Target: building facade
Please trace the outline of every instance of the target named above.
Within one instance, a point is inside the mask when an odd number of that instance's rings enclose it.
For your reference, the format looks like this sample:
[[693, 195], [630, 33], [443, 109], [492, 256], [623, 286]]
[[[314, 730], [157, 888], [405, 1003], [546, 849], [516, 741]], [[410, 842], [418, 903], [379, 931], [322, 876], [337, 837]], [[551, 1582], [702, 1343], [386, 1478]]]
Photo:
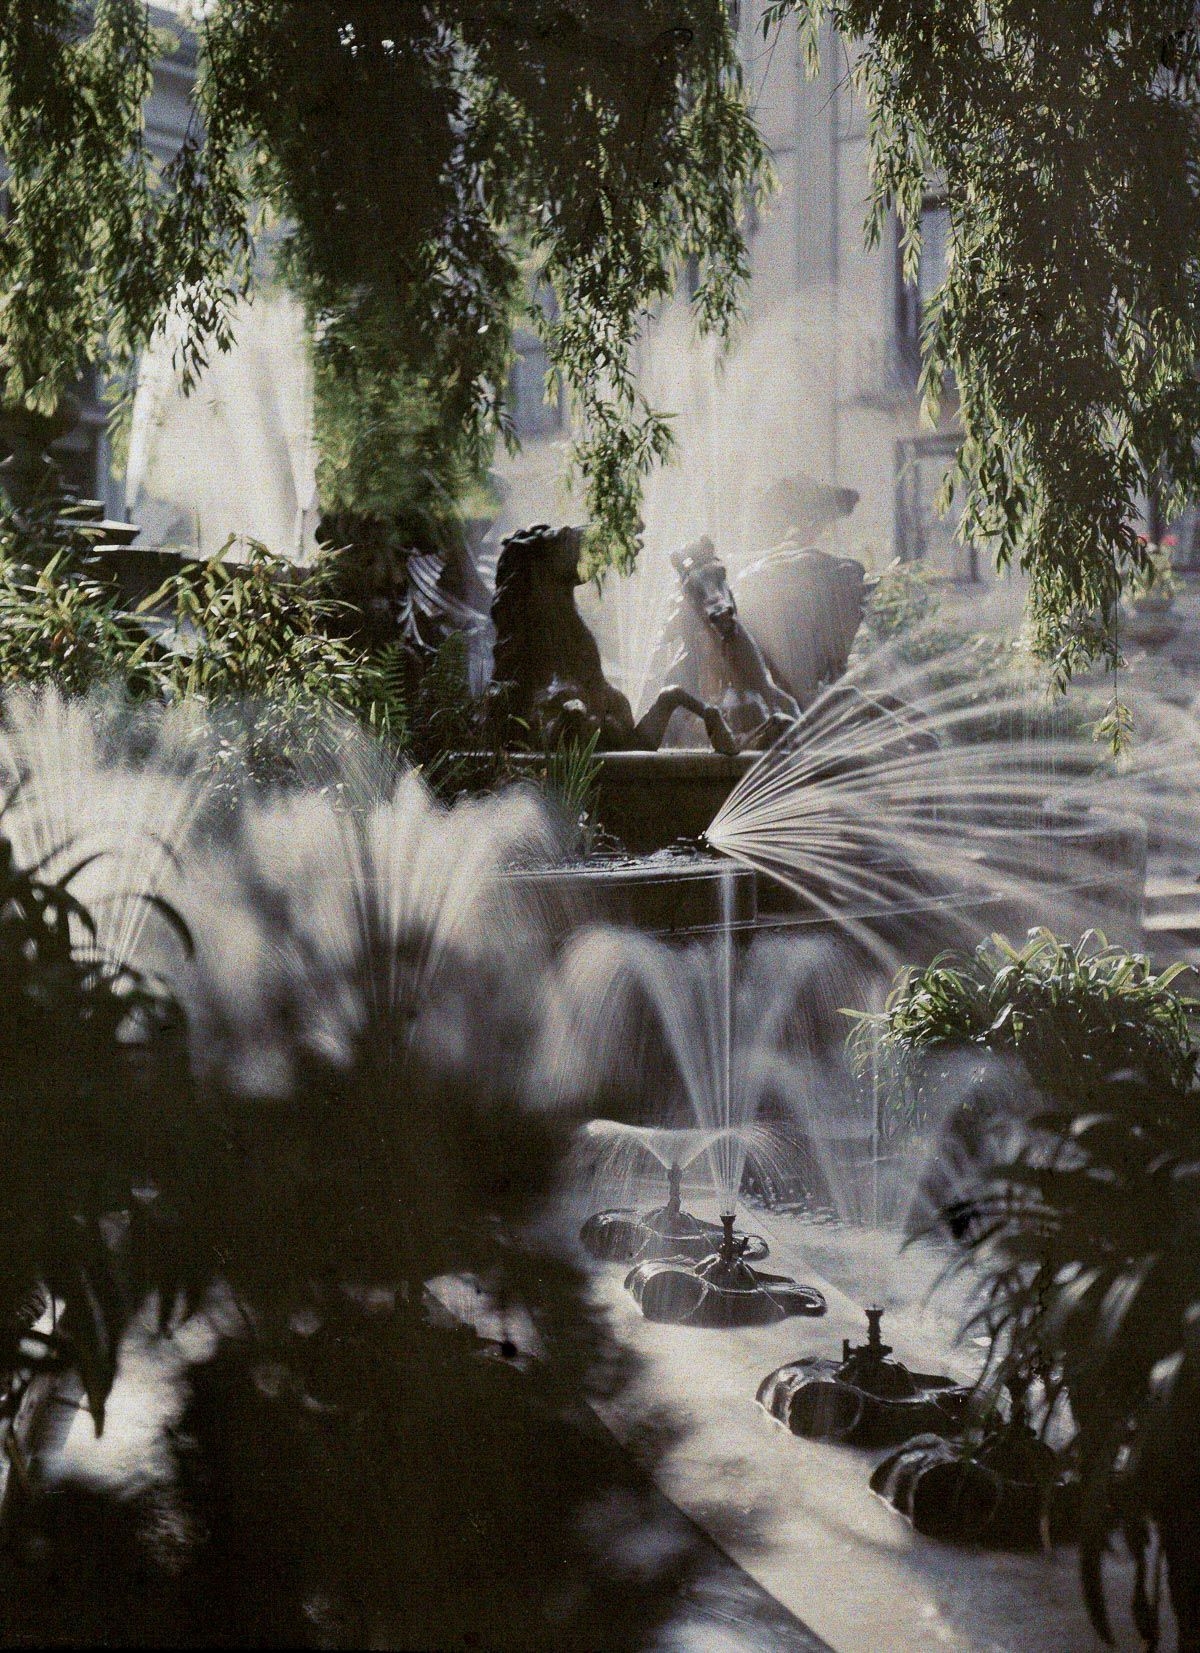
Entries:
[[[796, 28], [789, 24], [763, 40], [760, 0], [742, 6], [739, 24], [747, 87], [779, 184], [773, 199], [747, 226], [752, 272], [744, 321], [728, 353], [694, 339], [686, 292], [647, 321], [640, 362], [642, 386], [652, 403], [674, 415], [677, 458], [646, 490], [649, 534], [679, 541], [707, 531], [734, 558], [763, 549], [756, 501], [775, 483], [790, 476], [857, 490], [861, 501], [851, 518], [829, 530], [831, 541], [879, 566], [895, 556], [923, 560], [942, 575], [965, 580], [981, 576], [977, 557], [956, 542], [954, 517], [940, 517], [933, 503], [956, 447], [952, 405], [939, 429], [921, 420], [917, 393], [920, 308], [939, 283], [945, 266], [947, 213], [934, 196], [923, 213], [924, 246], [917, 285], [902, 279], [899, 227], [893, 218], [878, 246], [865, 245], [868, 188], [866, 111], [849, 81], [845, 47], [828, 29], [823, 40], [819, 76], [807, 77]], [[566, 436], [561, 405], [543, 406], [539, 396], [545, 361], [532, 334], [520, 333], [513, 408], [524, 451], [499, 467], [510, 490], [502, 526], [572, 508], [556, 486]]]

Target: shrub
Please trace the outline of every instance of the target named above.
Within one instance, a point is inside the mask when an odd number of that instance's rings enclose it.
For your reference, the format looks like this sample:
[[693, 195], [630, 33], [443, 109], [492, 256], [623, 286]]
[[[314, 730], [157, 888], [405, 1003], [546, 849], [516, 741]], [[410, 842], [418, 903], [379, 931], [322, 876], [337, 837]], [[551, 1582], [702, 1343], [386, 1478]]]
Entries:
[[131, 620], [118, 612], [108, 591], [81, 569], [70, 566], [70, 553], [59, 551], [39, 570], [15, 563], [0, 563], [0, 684], [55, 684], [66, 694], [82, 694], [118, 675], [135, 694], [152, 693], [155, 679], [149, 640]]
[[1191, 1085], [1196, 1061], [1193, 1034], [1194, 1003], [1172, 989], [1182, 965], [1155, 975], [1144, 956], [1108, 946], [1103, 936], [1090, 932], [1076, 947], [1043, 930], [1036, 930], [1020, 949], [996, 935], [983, 942], [969, 959], [944, 954], [923, 970], [902, 972], [880, 1018], [863, 1018], [853, 1038], [857, 1064], [861, 1068], [875, 1040], [890, 1063], [890, 1083], [914, 1087], [922, 1121], [931, 1118], [932, 1090], [938, 1083], [938, 1055], [970, 1048], [995, 1055], [1019, 1057], [1035, 1086], [1083, 1109], [1093, 1086], [1116, 1072], [1137, 1069], [1155, 1086], [1179, 1092]]
[[440, 790], [452, 794], [468, 783], [494, 779], [493, 766], [479, 778], [451, 758], [478, 745], [464, 639], [452, 633], [430, 657], [418, 659], [400, 640], [371, 651], [341, 635], [343, 605], [333, 598], [328, 568], [300, 569], [256, 542], [228, 543], [215, 559], [184, 565], [129, 614], [115, 589], [89, 565], [87, 531], [44, 515], [0, 518], [0, 685], [53, 685], [69, 697], [109, 684], [134, 700], [203, 707], [199, 728], [210, 773], [221, 795], [235, 794], [247, 777], [257, 785], [280, 785], [328, 769], [345, 738], [346, 721], [354, 718], [388, 753], [408, 756]]
[[909, 636], [937, 613], [939, 606], [938, 594], [927, 571], [919, 564], [895, 559], [880, 573], [865, 607], [863, 625], [866, 638], [876, 645]]
[[[1200, 1118], [1192, 1003], [1172, 990], [1173, 971], [1155, 975], [1144, 960], [1089, 938], [1074, 948], [1041, 931], [1020, 951], [994, 938], [967, 961], [944, 960], [901, 980], [881, 1021], [883, 1047], [894, 1059], [890, 1073], [916, 1082], [918, 1096], [947, 1081], [946, 1059], [965, 1050], [1006, 1060], [1011, 1083], [997, 1129], [981, 1130], [972, 1098], [951, 1114], [926, 1182], [944, 1229], [978, 1277], [978, 1311], [971, 1326], [989, 1339], [986, 1386], [997, 1390], [1038, 1373], [1046, 1383], [1046, 1420], [1064, 1397], [1069, 1403], [1082, 1486], [1081, 1567], [1086, 1604], [1100, 1634], [1109, 1637], [1101, 1569], [1110, 1534], [1120, 1529], [1137, 1561], [1133, 1612], [1148, 1646], [1158, 1642], [1152, 1534], [1165, 1558], [1181, 1648], [1200, 1647], [1200, 1584], [1193, 1564], [1200, 1538], [1200, 1458], [1195, 1429], [1200, 1393]], [[966, 1170], [949, 1194], [943, 1181], [945, 1156]]]
[[133, 1052], [170, 1026], [172, 1003], [125, 964], [107, 958], [96, 948], [93, 918], [69, 889], [79, 867], [51, 882], [16, 864], [9, 838], [0, 835], [0, 983], [5, 1009], [0, 1022], [0, 1419], [11, 1419], [33, 1373], [41, 1367], [77, 1369], [98, 1431], [114, 1375], [117, 1344], [131, 1307], [113, 1233], [113, 1221], [143, 1223], [156, 1192], [169, 1192], [176, 1116], [163, 1093], [148, 1095], [134, 1071]]

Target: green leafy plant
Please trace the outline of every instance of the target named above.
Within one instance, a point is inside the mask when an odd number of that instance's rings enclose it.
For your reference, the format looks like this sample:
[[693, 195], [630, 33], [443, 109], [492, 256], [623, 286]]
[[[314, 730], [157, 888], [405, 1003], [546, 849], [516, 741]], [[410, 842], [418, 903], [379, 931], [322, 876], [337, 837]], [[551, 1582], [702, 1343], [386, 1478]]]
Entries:
[[338, 571], [334, 558], [302, 570], [253, 541], [230, 541], [213, 560], [183, 565], [129, 613], [112, 583], [99, 577], [88, 561], [89, 542], [66, 528], [0, 518], [0, 684], [53, 684], [69, 696], [114, 684], [128, 698], [200, 710], [196, 728], [216, 790], [233, 798], [247, 778], [258, 784], [287, 784], [327, 768], [353, 719], [394, 759], [402, 755], [422, 768], [429, 782], [448, 795], [493, 784], [504, 770], [502, 753], [480, 759], [478, 719], [469, 681], [466, 639], [452, 632], [433, 650], [423, 651], [397, 638], [372, 648], [347, 638], [349, 606], [333, 594]]
[[929, 573], [921, 564], [895, 559], [883, 569], [875, 580], [864, 610], [863, 629], [866, 637], [876, 644], [906, 637], [933, 617], [939, 609], [939, 596]]
[[552, 803], [575, 832], [586, 849], [594, 833], [594, 824], [591, 819], [595, 808], [601, 772], [601, 763], [597, 753], [599, 732], [597, 728], [586, 741], [573, 740], [562, 743], [548, 755], [546, 769], [545, 790]]
[[410, 738], [408, 681], [411, 674], [411, 656], [401, 643], [394, 641], [369, 655], [368, 671], [363, 690], [363, 715], [366, 725], [377, 738], [399, 749], [408, 747]]
[[137, 1304], [129, 1299], [129, 1270], [118, 1259], [113, 1225], [138, 1224], [156, 1192], [169, 1189], [177, 1115], [162, 1094], [148, 1095], [138, 1082], [133, 1057], [174, 1016], [170, 1000], [131, 968], [98, 952], [92, 918], [69, 888], [83, 863], [50, 882], [16, 863], [10, 839], [0, 834], [0, 975], [6, 1008], [0, 1031], [0, 1422], [10, 1425], [29, 1380], [37, 1371], [74, 1369], [82, 1381], [97, 1431], [102, 1429], [120, 1335]]
[[[915, 1099], [932, 1102], [938, 1088], [960, 1097], [965, 1075], [948, 1064], [957, 1052], [1004, 1063], [1004, 1082], [985, 1100], [980, 1085], [947, 1114], [925, 1186], [941, 1226], [978, 1282], [978, 1311], [967, 1329], [984, 1334], [990, 1351], [983, 1386], [994, 1393], [1039, 1372], [1046, 1386], [1044, 1417], [1068, 1402], [1082, 1484], [1081, 1570], [1087, 1607], [1100, 1634], [1110, 1640], [1101, 1569], [1109, 1537], [1120, 1529], [1138, 1563], [1133, 1612], [1147, 1646], [1158, 1645], [1158, 1615], [1152, 1540], [1155, 1534], [1166, 1563], [1181, 1648], [1200, 1646], [1200, 1596], [1193, 1562], [1200, 1533], [1200, 1457], [1194, 1437], [1200, 1394], [1200, 1247], [1200, 1099], [1196, 1087], [1195, 1004], [1173, 990], [1177, 971], [1152, 972], [1146, 960], [1089, 937], [1076, 948], [1040, 931], [1020, 950], [994, 937], [967, 960], [946, 959], [901, 979], [876, 1029], [893, 1061], [886, 1078], [915, 1086]], [[956, 1183], [947, 1194], [944, 1161], [957, 1164]], [[865, 1026], [855, 1034], [861, 1061], [869, 1036]]]
[[364, 692], [369, 698], [367, 725], [382, 729], [389, 726], [404, 733], [403, 752], [419, 768], [426, 783], [440, 796], [449, 800], [467, 792], [485, 791], [509, 776], [506, 754], [485, 742], [479, 710], [470, 688], [467, 639], [461, 632], [450, 632], [428, 656], [417, 657], [399, 648], [373, 656]]
[[[164, 320], [178, 327], [177, 355], [190, 381], [232, 340], [234, 307], [253, 282], [253, 246], [263, 217], [274, 220], [281, 273], [305, 302], [312, 322], [323, 497], [330, 507], [369, 495], [392, 516], [417, 494], [422, 508], [486, 466], [497, 435], [513, 436], [505, 398], [516, 316], [543, 336], [550, 368], [567, 386], [592, 518], [596, 567], [635, 557], [642, 477], [670, 446], [669, 421], [639, 391], [633, 365], [644, 317], [695, 257], [701, 278], [693, 303], [699, 327], [722, 336], [733, 327], [748, 266], [743, 216], [768, 179], [764, 147], [750, 115], [726, 0], [634, 0], [615, 17], [608, 0], [581, 0], [564, 12], [556, 0], [358, 4], [351, 0], [225, 0], [193, 9], [196, 114], [177, 156], [160, 170], [143, 119], [158, 54], [169, 47], [142, 0], [47, 1], [0, 11], [0, 143], [13, 210], [0, 225], [0, 367], [9, 397], [51, 411], [86, 360], [119, 374]], [[411, 472], [394, 463], [398, 434], [417, 462]]]
[[963, 1250], [965, 1264], [982, 1276], [981, 1304], [971, 1328], [990, 1339], [990, 1383], [1000, 1383], [1038, 1363], [1048, 1377], [1047, 1404], [1068, 1399], [1082, 1484], [1081, 1568], [1087, 1608], [1101, 1636], [1110, 1640], [1102, 1564], [1113, 1530], [1120, 1530], [1138, 1565], [1132, 1608], [1147, 1647], [1159, 1645], [1155, 1536], [1165, 1561], [1181, 1649], [1200, 1646], [1200, 1594], [1194, 1566], [1200, 1534], [1200, 1462], [1194, 1426], [1200, 1401], [1200, 1366], [1195, 1329], [1200, 1313], [1200, 1102], [1195, 1091], [1161, 1089], [1135, 1067], [1095, 1080], [1086, 1112], [1059, 1104], [1033, 1114], [1008, 1152], [987, 1157], [978, 1167], [976, 1185], [945, 1209], [944, 1223]]
[[1075, 946], [1039, 929], [1018, 949], [998, 935], [983, 941], [971, 957], [944, 954], [923, 970], [901, 972], [880, 1017], [859, 1017], [850, 1042], [856, 1068], [862, 1072], [880, 1055], [890, 1060], [888, 1085], [911, 1094], [893, 1098], [923, 1124], [937, 1118], [930, 1093], [941, 1085], [940, 1057], [965, 1050], [1019, 1058], [1035, 1083], [1086, 1107], [1090, 1085], [1131, 1067], [1146, 1073], [1152, 1083], [1172, 1090], [1187, 1089], [1194, 1066], [1193, 1003], [1172, 988], [1182, 965], [1155, 974], [1144, 956], [1109, 946], [1103, 937], [1091, 932]]
[[213, 559], [186, 566], [138, 605], [138, 614], [164, 613], [175, 632], [174, 646], [164, 660], [163, 685], [176, 696], [197, 695], [211, 702], [229, 699], [255, 700], [270, 695], [319, 699], [351, 705], [359, 694], [357, 653], [330, 636], [327, 623], [334, 609], [313, 579], [257, 542], [230, 540]]
[[0, 562], [0, 684], [56, 684], [67, 694], [81, 694], [117, 676], [137, 695], [154, 691], [155, 677], [150, 639], [127, 616], [119, 612], [111, 591], [87, 573], [72, 551], [58, 550], [42, 568], [9, 561]]

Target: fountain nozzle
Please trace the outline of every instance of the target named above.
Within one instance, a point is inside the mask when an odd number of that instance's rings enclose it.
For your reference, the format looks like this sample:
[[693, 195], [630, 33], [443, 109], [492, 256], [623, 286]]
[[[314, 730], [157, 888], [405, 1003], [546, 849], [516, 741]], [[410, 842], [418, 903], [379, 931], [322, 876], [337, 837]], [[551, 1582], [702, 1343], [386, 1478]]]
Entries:
[[849, 1338], [843, 1339], [843, 1363], [849, 1362], [854, 1355], [864, 1355], [869, 1361], [880, 1363], [893, 1353], [892, 1346], [885, 1344], [882, 1339], [881, 1325], [884, 1308], [879, 1305], [871, 1305], [864, 1309], [868, 1325], [867, 1343], [861, 1345], [853, 1346]]
[[680, 1166], [675, 1162], [669, 1166], [667, 1174], [668, 1194], [667, 1212], [670, 1216], [677, 1217], [681, 1211], [682, 1173]]

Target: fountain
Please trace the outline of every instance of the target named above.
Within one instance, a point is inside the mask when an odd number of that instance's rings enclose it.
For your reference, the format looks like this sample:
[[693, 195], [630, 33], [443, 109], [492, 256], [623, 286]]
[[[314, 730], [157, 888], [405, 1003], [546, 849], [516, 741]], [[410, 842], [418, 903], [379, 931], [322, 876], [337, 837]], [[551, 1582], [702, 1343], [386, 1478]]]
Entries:
[[705, 831], [706, 843], [767, 876], [760, 890], [760, 916], [775, 922], [829, 927], [885, 966], [898, 957], [911, 961], [995, 930], [1016, 934], [1048, 920], [1068, 932], [1099, 926], [1116, 939], [1139, 942], [1146, 848], [1145, 821], [1128, 805], [1143, 788], [1111, 775], [1087, 732], [1055, 727], [1032, 689], [1011, 675], [972, 676], [969, 645], [959, 658], [911, 668], [888, 653], [867, 660], [809, 707], [793, 739], [775, 745], [735, 787]]
[[892, 1357], [893, 1349], [881, 1339], [882, 1307], [867, 1307], [867, 1342], [854, 1346], [845, 1338], [841, 1361], [809, 1355], [778, 1368], [761, 1382], [756, 1397], [765, 1410], [799, 1436], [875, 1448], [897, 1444], [919, 1434], [942, 1436], [951, 1433], [965, 1418], [974, 1391], [944, 1376], [912, 1371]]
[[[710, 1256], [723, 1233], [722, 1227], [699, 1218], [682, 1209], [683, 1165], [674, 1157], [666, 1163], [668, 1196], [666, 1204], [641, 1215], [627, 1206], [594, 1213], [582, 1225], [579, 1238], [591, 1256], [600, 1261], [640, 1262], [668, 1258], [690, 1258], [700, 1261]], [[684, 1163], [709, 1150], [713, 1144], [712, 1132], [656, 1131], [593, 1120], [587, 1129], [594, 1134], [599, 1130], [643, 1140], [652, 1153], [651, 1141], [684, 1138], [699, 1139], [694, 1151]], [[746, 1261], [760, 1261], [768, 1255], [768, 1243], [759, 1235], [738, 1236]]]
[[[765, 1144], [765, 1111], [827, 1131], [855, 1128], [868, 1174], [879, 1167], [871, 1114], [840, 1120], [818, 1011], [855, 1004], [901, 957], [882, 939], [862, 982], [834, 976], [811, 931], [784, 927], [740, 949], [738, 897], [766, 862], [812, 894], [828, 937], [850, 942], [862, 910], [887, 917], [907, 887], [916, 924], [941, 922], [901, 880], [900, 863], [963, 875], [986, 853], [1009, 899], [1045, 889], [1035, 866], [1020, 867], [1021, 828], [977, 821], [968, 835], [969, 805], [1044, 798], [1045, 776], [1025, 750], [997, 756], [970, 746], [904, 749], [890, 726], [827, 738], [804, 756], [775, 751], [710, 835], [746, 864], [708, 862], [716, 940], [668, 949], [636, 934], [591, 929], [543, 947], [529, 884], [554, 857], [553, 832], [538, 802], [519, 792], [442, 812], [412, 774], [386, 800], [344, 799], [331, 788], [248, 802], [226, 836], [197, 829], [187, 785], [164, 785], [161, 802], [134, 786], [135, 760], [80, 762], [75, 723], [56, 734], [44, 702], [10, 721], [14, 768], [31, 770], [27, 807], [44, 815], [42, 838], [24, 821], [30, 847], [69, 837], [79, 819], [120, 843], [130, 798], [154, 830], [146, 838], [160, 884], [178, 857], [187, 873], [170, 887], [196, 934], [197, 959], [175, 969], [189, 1006], [197, 1082], [226, 1084], [248, 1118], [260, 1109], [274, 1120], [317, 1062], [342, 1075], [355, 1048], [372, 1048], [372, 1094], [337, 1093], [355, 1131], [333, 1190], [347, 1212], [344, 1265], [370, 1280], [384, 1243], [394, 1246], [419, 1288], [436, 1263], [455, 1264], [460, 1239], [445, 1209], [473, 1211], [501, 1197], [471, 1174], [482, 1134], [466, 1134], [432, 1175], [426, 1146], [448, 1101], [521, 1092], [521, 1107], [570, 1105], [577, 1119], [605, 1110], [615, 1092], [632, 1118], [687, 1122], [692, 1135], [653, 1125], [603, 1127], [615, 1142], [657, 1159], [668, 1197], [617, 1202], [583, 1224], [606, 1258], [628, 1264], [627, 1291], [648, 1321], [727, 1330], [689, 1364], [695, 1341], [664, 1333], [646, 1337], [700, 1414], [739, 1392], [753, 1415], [737, 1329], [823, 1312], [822, 1291], [760, 1268], [766, 1245], [739, 1220], [747, 1163]], [[878, 1487], [923, 1531], [934, 1531], [940, 1510], [960, 1511], [959, 1530], [990, 1540], [1008, 1526], [1013, 1488], [1043, 1488], [1045, 1460], [1023, 1436], [964, 1434], [969, 1390], [894, 1359], [873, 1306], [864, 1342], [844, 1345], [841, 1361], [808, 1357], [779, 1368], [759, 1389], [760, 1403], [798, 1433], [862, 1445], [906, 1444], [879, 1470]], [[1196, 766], [1180, 739], [1151, 766], [1186, 801]], [[386, 1191], [385, 1170], [398, 1166], [428, 1204], [417, 1211], [360, 1193]], [[633, 997], [657, 1012], [655, 1045], [637, 1041], [621, 1008]], [[531, 1026], [572, 1070], [569, 1085], [547, 1087]], [[118, 922], [111, 935], [148, 964], [163, 962], [146, 932]], [[708, 1165], [719, 1222], [706, 1220], [687, 1171]], [[1182, 804], [1159, 823], [1183, 847], [1196, 815]], [[857, 1509], [849, 1476], [829, 1496], [839, 1522]], [[427, 1114], [412, 1099], [412, 1078], [433, 1074], [438, 1086]], [[345, 1113], [330, 1110], [313, 1149], [341, 1134]], [[1119, 777], [1126, 802], [1137, 803], [1142, 780], [1132, 768]], [[645, 1332], [631, 1311], [616, 1337]], [[481, 1114], [499, 1133], [512, 1113]], [[113, 893], [138, 880], [124, 864]], [[870, 1222], [883, 1217], [878, 1199], [864, 1204]], [[1042, 1516], [1012, 1518], [1026, 1535]], [[616, 1273], [600, 1277], [620, 1302]], [[141, 760], [151, 776], [164, 758]]]
[[[973, 657], [911, 667], [884, 647], [847, 662], [862, 613], [862, 565], [787, 543], [746, 571], [788, 579], [804, 597], [802, 625], [792, 602], [776, 651], [792, 633], [803, 636], [808, 653], [789, 662], [800, 686], [779, 671], [739, 615], [739, 601], [710, 540], [702, 538], [672, 559], [680, 582], [674, 618], [666, 623], [654, 682], [668, 684], [639, 720], [604, 676], [598, 650], [574, 604], [579, 531], [540, 527], [506, 540], [507, 574], [496, 600], [498, 676], [492, 709], [547, 741], [597, 735], [594, 815], [629, 853], [599, 853], [541, 878], [567, 906], [564, 931], [586, 915], [677, 936], [721, 925], [715, 901], [721, 860], [733, 859], [749, 876], [737, 895], [738, 925], [818, 926], [847, 939], [881, 966], [966, 942], [987, 929], [1019, 933], [1056, 905], [1066, 930], [1097, 925], [1116, 937], [1137, 937], [1144, 876], [1144, 829], [1135, 817], [1079, 795], [1098, 766], [1092, 745], [1067, 731], [1031, 742], [1027, 731], [1041, 718], [1033, 688], [1007, 669], [981, 674]], [[713, 742], [653, 750], [663, 739]], [[544, 763], [533, 754], [513, 758], [514, 767]], [[1065, 779], [1073, 784], [1070, 803], [1059, 792]]]
[[635, 721], [629, 702], [604, 676], [599, 649], [574, 605], [584, 534], [582, 527], [553, 528], [539, 524], [506, 538], [498, 559], [492, 617], [495, 626], [494, 679], [489, 695], [489, 717], [496, 737], [505, 745], [529, 743], [549, 751], [569, 740], [584, 742], [593, 737], [600, 751], [656, 751], [674, 712], [685, 708], [701, 720], [714, 751], [733, 756], [737, 746], [718, 706], [704, 703], [686, 688], [672, 683], [660, 690], [648, 711]]
[[[793, 729], [803, 705], [741, 620], [733, 590], [710, 539], [702, 538], [671, 558], [679, 583], [677, 602], [659, 641], [658, 682], [647, 709], [635, 718], [628, 699], [605, 679], [599, 650], [574, 603], [583, 530], [539, 525], [508, 537], [501, 550], [492, 615], [496, 628], [495, 679], [488, 701], [492, 733], [503, 745], [528, 744], [551, 749], [566, 741], [597, 740], [597, 810], [606, 827], [636, 854], [657, 851], [681, 838], [698, 840], [734, 785], [750, 773], [757, 752]], [[852, 616], [842, 616], [833, 587], [805, 610], [803, 630], [826, 677], [838, 676], [861, 615], [861, 589]], [[806, 670], [805, 697], [811, 701], [820, 683]], [[833, 620], [839, 628], [835, 646], [821, 641]]]
[[992, 1421], [987, 1427], [948, 1439], [926, 1432], [908, 1440], [875, 1468], [870, 1479], [871, 1490], [888, 1500], [924, 1536], [1003, 1547], [1041, 1547], [1076, 1536], [1079, 1508], [1079, 1484], [1059, 1453], [1031, 1426], [1022, 1389], [1011, 1386], [1009, 1418]]
[[728, 1328], [766, 1324], [796, 1315], [819, 1316], [826, 1312], [826, 1299], [816, 1287], [801, 1285], [789, 1277], [756, 1271], [746, 1259], [753, 1236], [737, 1235], [733, 1211], [721, 1214], [722, 1238], [716, 1252], [691, 1265], [678, 1258], [639, 1262], [624, 1281], [647, 1320], [712, 1328]]
[[[625, 1204], [590, 1214], [580, 1237], [593, 1256], [634, 1261], [625, 1284], [648, 1319], [717, 1327], [762, 1324], [797, 1314], [824, 1314], [823, 1293], [783, 1275], [763, 1273], [753, 1266], [768, 1254], [761, 1236], [737, 1231], [735, 1211], [748, 1161], [770, 1166], [785, 1159], [789, 1146], [779, 1132], [756, 1120], [760, 1107], [791, 1070], [780, 1041], [792, 1006], [791, 981], [750, 970], [739, 982], [731, 930], [727, 926], [714, 943], [677, 951], [643, 938], [592, 930], [578, 936], [563, 959], [563, 1022], [554, 1030], [549, 1057], [554, 1091], [578, 1105], [618, 1078], [629, 1049], [657, 1039], [664, 1057], [661, 1107], [679, 1090], [695, 1125], [682, 1131], [593, 1120], [583, 1138], [606, 1152], [599, 1180], [613, 1177], [614, 1159], [648, 1151], [667, 1173], [668, 1202], [643, 1216]], [[707, 1160], [719, 1202], [720, 1228], [682, 1210], [683, 1168]]]

